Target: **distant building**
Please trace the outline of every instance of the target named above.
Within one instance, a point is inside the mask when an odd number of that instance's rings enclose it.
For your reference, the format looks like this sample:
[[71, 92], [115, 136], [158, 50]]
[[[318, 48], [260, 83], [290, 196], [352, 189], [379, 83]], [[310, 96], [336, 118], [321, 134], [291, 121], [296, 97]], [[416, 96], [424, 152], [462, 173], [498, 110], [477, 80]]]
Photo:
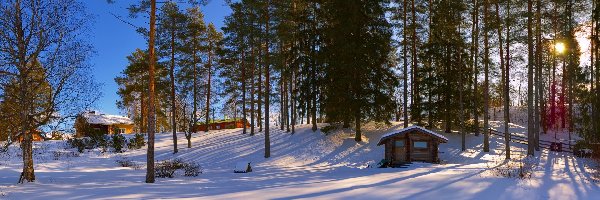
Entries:
[[219, 120], [213, 121], [207, 125], [206, 124], [201, 122], [201, 123], [196, 124], [195, 129], [194, 127], [195, 132], [202, 131], [210, 130], [232, 129], [237, 128], [243, 128], [245, 123], [246, 127], [250, 127], [250, 125], [247, 120], [237, 119], [226, 119], [224, 120]]
[[[29, 131], [32, 135], [32, 141], [36, 142], [39, 141], [45, 141], [46, 139], [45, 134], [39, 130], [35, 129], [31, 129], [33, 130]], [[25, 139], [23, 137], [22, 135], [18, 133], [14, 133], [13, 135], [12, 133], [12, 141], [21, 142]], [[8, 140], [10, 136], [6, 135], [2, 135], [4, 136], [0, 137], [0, 141], [6, 141]]]
[[[33, 133], [32, 134], [32, 141], [37, 142], [41, 141], [45, 141], [45, 134], [40, 131], [40, 130], [35, 129], [29, 132]], [[18, 141], [21, 142], [24, 140], [23, 136], [21, 135], [18, 136]]]
[[438, 150], [438, 145], [441, 143], [447, 143], [448, 139], [442, 135], [419, 126], [413, 126], [390, 132], [382, 136], [377, 145], [385, 145], [385, 159], [389, 161], [393, 164], [398, 164], [409, 163], [413, 161], [419, 161], [435, 163], [439, 163]]
[[75, 124], [76, 133], [76, 137], [80, 137], [87, 136], [93, 132], [107, 134], [113, 134], [117, 133], [124, 134], [129, 134], [133, 133], [134, 123], [130, 118], [124, 116], [114, 115], [101, 114], [94, 111], [90, 111], [80, 114], [77, 118]]

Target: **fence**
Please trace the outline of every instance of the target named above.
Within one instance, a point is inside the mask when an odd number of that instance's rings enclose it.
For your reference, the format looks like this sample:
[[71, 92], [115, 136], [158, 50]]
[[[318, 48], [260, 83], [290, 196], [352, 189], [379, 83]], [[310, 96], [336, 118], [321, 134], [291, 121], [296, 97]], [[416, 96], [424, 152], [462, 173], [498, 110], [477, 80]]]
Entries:
[[[552, 150], [552, 145], [554, 144], [558, 144], [562, 146], [562, 151], [564, 152], [573, 153], [573, 145], [567, 144], [569, 143], [558, 142], [554, 142], [543, 140], [539, 140], [539, 147], [545, 149]], [[527, 139], [528, 138], [521, 136], [510, 133], [510, 141], [517, 143], [523, 144], [527, 145], [528, 144]], [[496, 136], [503, 137], [505, 136], [503, 132], [501, 132], [491, 129], [489, 129], [489, 131], [490, 135], [494, 135]]]

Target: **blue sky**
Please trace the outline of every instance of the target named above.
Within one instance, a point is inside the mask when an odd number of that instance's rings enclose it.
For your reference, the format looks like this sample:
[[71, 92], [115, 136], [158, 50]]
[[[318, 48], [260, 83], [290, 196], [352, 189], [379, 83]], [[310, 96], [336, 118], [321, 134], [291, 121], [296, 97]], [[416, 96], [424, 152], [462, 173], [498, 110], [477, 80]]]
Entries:
[[[126, 8], [131, 4], [136, 3], [138, 0], [118, 0], [113, 4], [109, 4], [104, 0], [82, 0], [87, 7], [88, 12], [94, 16], [94, 22], [90, 25], [91, 37], [89, 41], [95, 48], [96, 54], [90, 60], [93, 70], [93, 75], [96, 81], [102, 84], [98, 91], [103, 94], [96, 105], [96, 109], [102, 112], [112, 114], [119, 114], [120, 112], [115, 103], [120, 98], [116, 93], [118, 88], [114, 80], [125, 67], [127, 63], [126, 57], [137, 48], [143, 49], [147, 48], [146, 42], [142, 36], [138, 34], [132, 26], [125, 23], [114, 17], [111, 13], [119, 16], [137, 26], [147, 26], [147, 18], [141, 17], [134, 19], [129, 18], [128, 12]], [[210, 0], [208, 4], [202, 7], [205, 17], [206, 23], [213, 22], [219, 29], [223, 26], [223, 18], [232, 12], [227, 5], [225, 5], [224, 0]]]

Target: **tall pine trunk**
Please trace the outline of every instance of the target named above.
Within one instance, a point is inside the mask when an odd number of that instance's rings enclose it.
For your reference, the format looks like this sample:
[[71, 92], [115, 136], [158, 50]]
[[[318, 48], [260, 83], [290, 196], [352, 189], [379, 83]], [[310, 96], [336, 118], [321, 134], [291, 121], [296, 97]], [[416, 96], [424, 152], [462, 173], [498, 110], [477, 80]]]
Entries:
[[528, 57], [528, 81], [527, 104], [527, 116], [528, 121], [527, 126], [528, 145], [527, 154], [533, 156], [535, 152], [534, 131], [534, 107], [533, 74], [534, 65], [533, 56], [534, 58], [533, 50], [533, 46], [532, 17], [533, 14], [532, 9], [532, 0], [528, 0], [527, 5], [528, 3], [527, 20], [527, 35]]
[[506, 159], [510, 159], [510, 134], [509, 130], [510, 114], [510, 103], [509, 105], [510, 97], [510, 40], [510, 13], [511, 5], [510, 7], [511, 0], [508, 0], [507, 3], [506, 29], [506, 57], [504, 89], [504, 121], [505, 143]]
[[154, 46], [155, 42], [155, 34], [156, 12], [156, 0], [151, 0], [150, 20], [149, 43], [149, 86], [148, 84], [149, 92], [148, 115], [148, 139], [147, 160], [147, 164], [146, 183], [155, 183], [154, 157], [154, 151], [155, 123], [155, 65], [156, 61], [155, 56], [155, 50]]
[[171, 53], [170, 72], [169, 77], [170, 75], [171, 89], [170, 93], [171, 103], [171, 119], [173, 139], [173, 153], [177, 153], [178, 152], [177, 143], [177, 134], [176, 113], [175, 92], [175, 79], [174, 75], [175, 67], [175, 30], [171, 29]]
[[489, 139], [490, 135], [489, 128], [489, 61], [490, 63], [489, 56], [489, 39], [488, 34], [490, 25], [488, 16], [489, 10], [489, 0], [484, 0], [484, 62], [484, 74], [485, 72], [484, 79], [484, 97], [483, 101], [484, 107], [484, 122], [483, 126], [484, 134], [484, 139], [483, 146], [484, 152], [489, 152], [490, 150]]
[[206, 127], [205, 133], [209, 131], [210, 124], [209, 126], [210, 118], [210, 106], [211, 88], [211, 84], [212, 72], [211, 74], [212, 66], [212, 61], [214, 44], [211, 42], [209, 42], [208, 50], [208, 54], [207, 73], [208, 78], [207, 82], [207, 86], [206, 105], [206, 111], [205, 124], [207, 128]]
[[407, 106], [408, 98], [408, 69], [407, 64], [408, 66], [407, 55], [407, 44], [406, 40], [407, 36], [407, 0], [404, 0], [403, 3], [403, 51], [402, 49], [403, 55], [403, 108], [403, 115], [404, 119], [403, 120], [404, 128], [407, 128], [409, 123], [408, 118], [408, 110]]
[[473, 29], [472, 36], [473, 40], [472, 45], [472, 52], [474, 60], [473, 67], [474, 72], [473, 85], [473, 97], [472, 95], [473, 102], [473, 106], [474, 126], [475, 136], [479, 136], [479, 114], [478, 83], [479, 67], [478, 69], [479, 47], [479, 0], [473, 0], [475, 5], [473, 13]]
[[535, 67], [534, 72], [535, 76], [534, 80], [535, 88], [535, 94], [534, 123], [534, 143], [536, 151], [540, 151], [539, 144], [539, 136], [542, 122], [541, 117], [540, 109], [544, 109], [542, 102], [543, 100], [543, 93], [542, 68], [543, 70], [541, 59], [542, 52], [541, 39], [541, 10], [540, 12], [541, 4], [541, 0], [537, 0], [536, 5], [536, 36]]
[[[459, 121], [461, 137], [461, 150], [464, 151], [466, 150], [466, 134], [464, 122], [465, 115], [464, 108], [463, 93], [464, 87], [464, 79], [463, 75], [464, 69], [462, 61], [462, 46], [458, 46], [458, 63], [459, 79], [459, 110], [460, 108], [459, 115]], [[460, 26], [459, 25], [458, 31], [460, 34], [461, 30]]]
[[242, 48], [241, 53], [241, 82], [242, 102], [242, 116], [243, 130], [242, 134], [246, 134], [247, 132], [247, 126], [246, 128], [247, 121], [246, 102], [246, 74], [245, 57], [245, 52]]
[[412, 33], [411, 37], [412, 43], [412, 50], [411, 54], [412, 62], [411, 64], [413, 72], [413, 101], [414, 105], [412, 105], [413, 109], [416, 109], [414, 118], [417, 124], [421, 125], [421, 108], [420, 104], [419, 81], [420, 78], [417, 60], [417, 43], [416, 28], [417, 26], [416, 21], [416, 17], [415, 0], [411, 0], [411, 11], [412, 15], [411, 20], [412, 18], [411, 29]]
[[251, 96], [250, 103], [250, 115], [251, 119], [250, 134], [252, 137], [255, 133], [255, 89], [256, 85], [255, 80], [256, 80], [255, 75], [255, 69], [256, 65], [255, 60], [255, 51], [253, 46], [251, 49], [251, 55], [252, 53], [251, 59], [252, 59], [250, 80], [251, 84], [250, 89], [250, 98]]
[[[499, 50], [500, 64], [500, 68], [502, 73], [501, 78], [503, 85], [504, 89], [503, 90], [503, 95], [504, 102], [508, 104], [508, 101], [506, 93], [504, 93], [508, 91], [504, 91], [508, 85], [507, 83], [506, 85], [506, 73], [504, 59], [504, 51], [503, 47], [502, 30], [502, 26], [497, 26]], [[505, 123], [504, 121], [505, 129], [505, 140], [506, 158], [509, 159], [510, 157], [509, 137], [508, 128], [508, 123], [507, 116], [505, 115]], [[499, 2], [495, 2], [496, 15], [497, 23], [501, 23], [502, 22], [500, 17], [499, 6]], [[505, 105], [505, 114], [509, 112], [507, 112], [508, 106], [505, 104]]]
[[266, 9], [265, 7], [266, 15], [266, 34], [267, 36], [265, 42], [266, 43], [265, 48], [265, 154], [265, 158], [270, 158], [270, 132], [269, 121], [270, 123], [269, 116], [269, 110], [270, 104], [269, 106], [270, 96], [270, 69], [269, 64], [270, 66], [269, 59], [269, 42], [270, 38], [268, 36], [269, 32], [270, 16], [269, 10], [270, 4], [270, 0], [267, 0]]

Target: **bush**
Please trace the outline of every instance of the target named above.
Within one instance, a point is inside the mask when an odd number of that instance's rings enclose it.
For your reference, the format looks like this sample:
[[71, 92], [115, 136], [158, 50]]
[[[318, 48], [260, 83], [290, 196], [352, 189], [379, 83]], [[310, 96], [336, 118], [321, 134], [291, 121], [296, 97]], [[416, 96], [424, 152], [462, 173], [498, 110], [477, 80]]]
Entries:
[[111, 145], [115, 152], [119, 153], [124, 152], [122, 151], [125, 144], [125, 137], [121, 134], [115, 134], [112, 136], [112, 140]]
[[68, 140], [67, 139], [67, 144], [72, 148], [76, 148], [79, 153], [83, 153], [83, 152], [86, 147], [87, 146], [84, 138], [72, 138]]
[[172, 160], [165, 160], [157, 163], [155, 167], [155, 173], [156, 177], [161, 178], [173, 178], [176, 171], [182, 169], [184, 170], [184, 176], [195, 177], [202, 173], [203, 171], [201, 167], [198, 163], [194, 162], [185, 162], [180, 159], [176, 159]]
[[573, 151], [576, 152], [582, 149], [591, 149], [591, 147], [588, 141], [584, 140], [578, 140], [573, 146]]
[[156, 164], [155, 169], [155, 173], [156, 177], [161, 178], [173, 178], [174, 176], [175, 171], [178, 169], [174, 162], [167, 160], [166, 160]]
[[92, 138], [91, 145], [96, 144], [96, 146], [100, 147], [102, 153], [106, 152], [110, 144], [109, 143], [110, 137], [106, 136], [107, 137], [103, 136], [102, 137], [94, 138]]
[[133, 160], [126, 158], [118, 158], [118, 159], [114, 161], [120, 166], [123, 167], [129, 167], [137, 170], [142, 168], [142, 165], [139, 164], [134, 162]]
[[321, 132], [325, 133], [326, 135], [337, 129], [337, 126], [331, 125], [326, 126], [321, 128]]
[[54, 150], [53, 155], [54, 160], [60, 160], [64, 158], [79, 157], [79, 154], [75, 152], [69, 151], [65, 152], [61, 151], [55, 151]]
[[526, 158], [521, 158], [502, 161], [496, 161], [496, 166], [492, 167], [488, 165], [488, 168], [492, 175], [500, 177], [526, 179], [530, 179], [534, 170], [537, 165], [537, 159], [530, 157], [524, 157]]
[[139, 149], [145, 146], [145, 142], [143, 134], [137, 133], [136, 133], [134, 137], [135, 138], [130, 138], [128, 145], [128, 148], [131, 149]]
[[184, 172], [184, 176], [192, 177], [196, 177], [197, 176], [203, 172], [203, 170], [199, 164], [195, 162], [191, 162], [189, 163], [185, 163], [184, 168], [183, 166]]

